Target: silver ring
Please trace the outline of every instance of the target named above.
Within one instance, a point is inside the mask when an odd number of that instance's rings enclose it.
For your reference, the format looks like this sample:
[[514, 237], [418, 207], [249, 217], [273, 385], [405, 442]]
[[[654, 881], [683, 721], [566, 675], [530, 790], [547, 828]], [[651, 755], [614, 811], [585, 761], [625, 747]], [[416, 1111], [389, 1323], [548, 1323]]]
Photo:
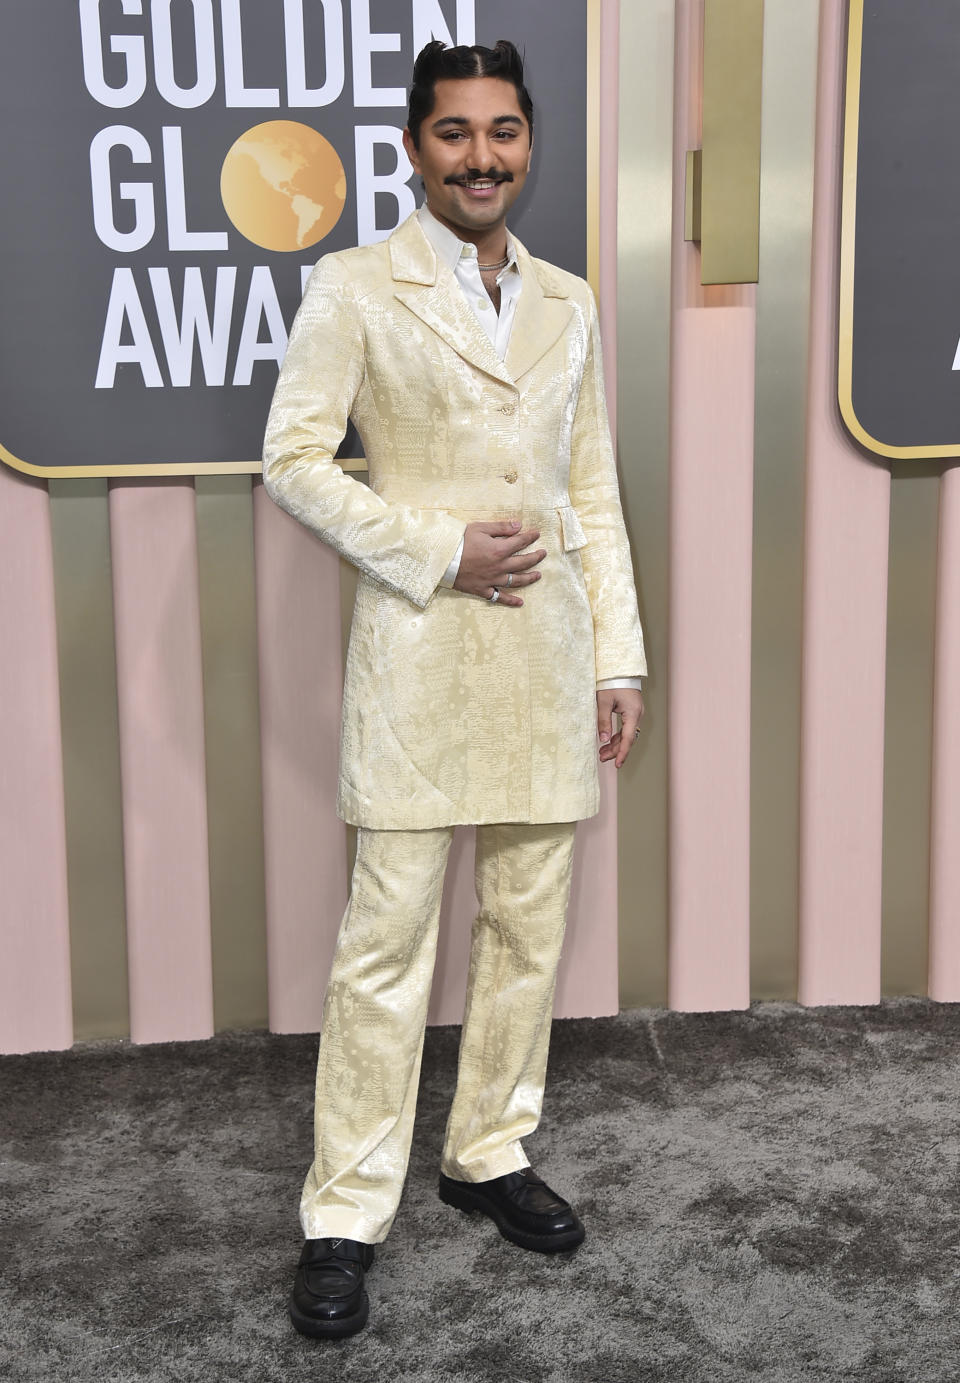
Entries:
[[494, 586], [492, 594], [488, 598], [491, 603], [496, 603], [500, 598], [500, 589]]
[[509, 587], [512, 585], [513, 579], [513, 572], [508, 573], [507, 579], [505, 584]]

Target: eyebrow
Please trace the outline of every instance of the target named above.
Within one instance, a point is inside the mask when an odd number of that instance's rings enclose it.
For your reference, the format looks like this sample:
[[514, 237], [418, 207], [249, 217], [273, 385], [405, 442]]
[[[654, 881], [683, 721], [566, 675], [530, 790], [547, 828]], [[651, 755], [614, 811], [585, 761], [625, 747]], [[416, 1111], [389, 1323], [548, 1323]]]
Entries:
[[[432, 124], [431, 129], [436, 130], [446, 126], [469, 127], [471, 121], [465, 116], [448, 116], [440, 119]], [[520, 117], [508, 114], [495, 117], [491, 123], [495, 125], [513, 124], [519, 126], [523, 126], [524, 122]]]

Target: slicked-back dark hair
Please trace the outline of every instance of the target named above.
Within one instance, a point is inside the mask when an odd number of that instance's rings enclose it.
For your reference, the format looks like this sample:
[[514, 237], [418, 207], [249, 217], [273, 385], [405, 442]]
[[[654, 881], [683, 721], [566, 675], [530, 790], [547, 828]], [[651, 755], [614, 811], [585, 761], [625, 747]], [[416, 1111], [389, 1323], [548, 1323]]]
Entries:
[[447, 46], [439, 40], [432, 41], [421, 50], [415, 62], [409, 100], [407, 125], [415, 148], [419, 149], [421, 124], [432, 113], [435, 103], [435, 87], [438, 80], [489, 77], [509, 81], [514, 85], [521, 110], [528, 123], [529, 135], [532, 143], [534, 121], [533, 102], [524, 82], [523, 59], [513, 42], [500, 39], [492, 49], [478, 45]]

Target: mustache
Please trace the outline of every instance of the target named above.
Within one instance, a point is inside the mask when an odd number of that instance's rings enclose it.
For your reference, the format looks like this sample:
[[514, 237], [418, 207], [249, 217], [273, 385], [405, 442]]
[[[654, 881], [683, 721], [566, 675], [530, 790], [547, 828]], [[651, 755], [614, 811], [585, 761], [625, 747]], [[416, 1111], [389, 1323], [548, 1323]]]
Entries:
[[467, 182], [481, 180], [491, 180], [499, 182], [510, 182], [514, 180], [513, 174], [508, 171], [493, 168], [485, 172], [478, 170], [470, 169], [463, 175], [451, 175], [444, 179], [444, 185], [462, 185]]

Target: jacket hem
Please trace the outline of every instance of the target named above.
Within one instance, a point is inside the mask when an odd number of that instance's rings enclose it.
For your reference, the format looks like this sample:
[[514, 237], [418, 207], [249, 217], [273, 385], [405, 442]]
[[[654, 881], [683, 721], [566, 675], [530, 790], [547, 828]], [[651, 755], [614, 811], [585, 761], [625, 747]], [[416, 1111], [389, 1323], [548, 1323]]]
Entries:
[[472, 812], [468, 810], [440, 812], [417, 812], [414, 817], [407, 813], [386, 810], [364, 811], [338, 804], [336, 816], [346, 824], [370, 830], [424, 830], [445, 827], [511, 824], [546, 825], [590, 819], [599, 813], [599, 794], [596, 803], [591, 806], [585, 804], [582, 808], [553, 809], [522, 814], [498, 812]]

